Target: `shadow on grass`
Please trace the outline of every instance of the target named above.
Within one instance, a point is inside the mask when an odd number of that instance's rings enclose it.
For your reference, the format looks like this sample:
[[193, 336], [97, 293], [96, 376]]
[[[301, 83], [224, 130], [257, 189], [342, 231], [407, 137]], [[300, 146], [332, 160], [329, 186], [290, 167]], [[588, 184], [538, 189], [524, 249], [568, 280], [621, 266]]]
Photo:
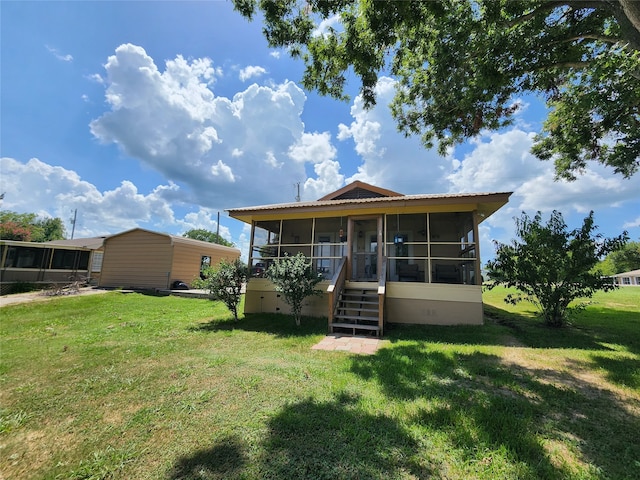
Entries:
[[267, 333], [279, 337], [301, 337], [314, 336], [326, 333], [327, 329], [327, 318], [305, 317], [301, 318], [301, 326], [296, 326], [293, 316], [281, 314], [261, 313], [263, 314], [247, 314], [237, 322], [231, 317], [224, 319], [216, 319], [209, 322], [198, 324], [189, 328], [192, 331], [199, 331], [210, 332], [240, 330], [245, 331]]
[[558, 328], [546, 327], [541, 320], [520, 315], [493, 306], [485, 305], [485, 318], [498, 325], [508, 328], [511, 334], [524, 346], [534, 348], [560, 348], [594, 350], [617, 350], [612, 346], [619, 346], [630, 352], [640, 353], [640, 334], [638, 313], [601, 308], [596, 313], [590, 312], [584, 312], [578, 313], [569, 326]]
[[[351, 370], [364, 379], [377, 382], [390, 401], [424, 401], [425, 405], [416, 416], [415, 425], [425, 437], [446, 435], [452, 456], [458, 455], [469, 465], [483, 465], [484, 457], [500, 457], [517, 478], [574, 478], [577, 468], [589, 468], [587, 478], [639, 478], [640, 445], [637, 441], [637, 433], [640, 429], [637, 400], [632, 407], [612, 393], [570, 374], [557, 374], [553, 371], [532, 369], [505, 362], [498, 356], [481, 353], [454, 353], [435, 351], [420, 344], [401, 344], [381, 349], [374, 356], [353, 356]], [[559, 444], [567, 451], [552, 458], [550, 454]], [[493, 465], [498, 469], [497, 458], [493, 458]], [[601, 474], [593, 475], [596, 468]]]
[[179, 459], [170, 475], [173, 480], [200, 479], [265, 478], [286, 480], [295, 479], [383, 479], [406, 478], [408, 471], [416, 478], [429, 478], [433, 473], [419, 464], [420, 459], [416, 454], [417, 443], [395, 420], [385, 416], [369, 414], [357, 406], [358, 397], [342, 394], [333, 400], [322, 402], [309, 398], [285, 406], [269, 420], [265, 437], [258, 446], [256, 458], [249, 462], [244, 458], [243, 449], [236, 439], [225, 439], [208, 450], [197, 452], [192, 456]]
[[640, 360], [628, 357], [618, 358], [612, 358], [601, 355], [591, 355], [592, 360], [597, 367], [606, 370], [606, 376], [611, 382], [637, 390], [640, 390]]
[[191, 455], [182, 457], [177, 460], [173, 468], [168, 474], [168, 478], [172, 480], [203, 479], [219, 479], [238, 478], [247, 461], [245, 456], [243, 443], [237, 437], [227, 437], [211, 448], [197, 451]]

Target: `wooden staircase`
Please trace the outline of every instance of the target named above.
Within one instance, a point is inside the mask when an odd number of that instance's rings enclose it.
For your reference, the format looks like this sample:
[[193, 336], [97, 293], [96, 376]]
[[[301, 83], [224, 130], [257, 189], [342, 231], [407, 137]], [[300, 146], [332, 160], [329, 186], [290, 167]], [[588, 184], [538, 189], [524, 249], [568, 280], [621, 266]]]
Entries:
[[346, 286], [341, 292], [335, 310], [332, 323], [330, 323], [331, 333], [348, 333], [353, 335], [360, 334], [380, 336], [379, 317], [379, 300], [377, 284], [373, 284], [370, 286]]

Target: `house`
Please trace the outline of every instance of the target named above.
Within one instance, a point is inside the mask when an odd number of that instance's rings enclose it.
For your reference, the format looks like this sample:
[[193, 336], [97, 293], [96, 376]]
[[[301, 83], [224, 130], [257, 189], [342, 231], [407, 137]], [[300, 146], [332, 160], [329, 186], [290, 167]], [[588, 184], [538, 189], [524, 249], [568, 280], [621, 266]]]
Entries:
[[470, 194], [406, 195], [357, 181], [315, 201], [247, 207], [228, 210], [230, 216], [251, 225], [249, 261], [252, 275], [247, 285], [244, 313], [288, 311], [288, 307], [264, 275], [264, 271], [276, 258], [300, 252], [309, 257], [314, 268], [324, 279], [320, 286], [324, 292], [323, 297], [310, 297], [302, 314], [313, 316], [328, 316], [330, 332], [383, 334], [384, 322], [428, 324], [481, 324], [483, 320], [478, 225], [508, 202], [511, 192]]
[[175, 281], [181, 281], [189, 284], [199, 276], [202, 268], [219, 263], [223, 259], [233, 260], [241, 256], [238, 249], [182, 237], [137, 228], [110, 236], [51, 241], [42, 243], [0, 240], [0, 280], [3, 294], [10, 290], [12, 284], [18, 282], [48, 285], [68, 283], [73, 280], [82, 280], [101, 287], [116, 287], [140, 289], [170, 289]]
[[86, 276], [88, 284], [98, 285], [100, 279], [104, 250], [104, 241], [107, 236], [101, 236], [97, 237], [81, 238], [76, 239], [58, 240], [44, 242], [44, 245], [48, 245], [56, 247], [85, 248], [91, 250], [91, 254], [90, 258], [88, 271]]
[[612, 276], [614, 283], [619, 286], [640, 286], [640, 269], [634, 270], [617, 274]]
[[179, 281], [189, 284], [200, 275], [201, 270], [206, 266], [218, 264], [222, 259], [234, 260], [240, 257], [240, 250], [217, 244], [136, 228], [106, 238], [104, 242], [104, 255], [99, 287], [116, 287], [140, 289], [170, 289], [174, 283]]
[[50, 242], [43, 243], [6, 240], [0, 240], [0, 295], [11, 291], [13, 284], [20, 283], [38, 284], [47, 285], [65, 283], [78, 280], [84, 281], [90, 277], [95, 252], [89, 247], [81, 245], [69, 245]]

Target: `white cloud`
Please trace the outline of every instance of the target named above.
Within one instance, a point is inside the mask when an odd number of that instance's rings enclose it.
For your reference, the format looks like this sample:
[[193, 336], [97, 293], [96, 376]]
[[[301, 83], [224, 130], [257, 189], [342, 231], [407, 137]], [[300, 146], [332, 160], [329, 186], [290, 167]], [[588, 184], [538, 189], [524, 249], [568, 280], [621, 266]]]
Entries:
[[[93, 135], [104, 143], [115, 143], [130, 157], [140, 160], [173, 181], [191, 195], [191, 201], [200, 205], [225, 204], [231, 206], [270, 203], [288, 200], [288, 187], [305, 176], [305, 164], [316, 162], [315, 156], [302, 158], [303, 151], [311, 146], [305, 143], [309, 138], [317, 140], [317, 148], [325, 148], [322, 158], [326, 158], [332, 147], [322, 134], [306, 134], [301, 116], [306, 98], [304, 92], [294, 83], [289, 81], [268, 86], [251, 85], [229, 98], [215, 96], [211, 84], [217, 75], [210, 59], [184, 60], [181, 56], [166, 62], [165, 71], [160, 71], [151, 57], [139, 46], [127, 44], [117, 48], [105, 65], [106, 99], [110, 109], [89, 124]], [[242, 182], [253, 187], [239, 191], [236, 182]]]
[[[72, 233], [70, 219], [77, 208], [77, 220], [74, 238], [80, 238], [112, 234], [138, 227], [180, 235], [188, 230], [200, 228], [220, 233], [223, 238], [236, 243], [238, 239], [233, 239], [230, 227], [226, 224], [237, 222], [224, 216], [219, 227], [217, 220], [218, 210], [199, 206], [197, 211], [188, 212], [180, 219], [174, 211], [176, 200], [181, 194], [176, 184], [159, 185], [147, 194], [141, 193], [133, 182], [124, 179], [118, 187], [101, 192], [92, 184], [81, 179], [76, 172], [47, 164], [35, 158], [24, 163], [12, 158], [2, 157], [0, 163], [3, 179], [3, 188], [6, 192], [1, 209], [25, 213], [35, 213], [43, 217], [60, 217], [65, 224], [68, 236]], [[248, 237], [245, 232], [244, 237], [240, 234], [240, 240], [245, 243], [245, 256], [248, 251]]]
[[239, 75], [239, 79], [244, 82], [252, 78], [259, 77], [267, 73], [266, 69], [262, 67], [258, 66], [248, 66], [240, 70]]
[[105, 79], [99, 74], [95, 73], [94, 74], [88, 75], [86, 78], [91, 81], [99, 84], [103, 84], [105, 83]]
[[346, 179], [347, 183], [358, 180], [391, 189], [405, 194], [426, 193], [443, 193], [449, 189], [445, 176], [449, 172], [451, 161], [438, 155], [435, 150], [425, 150], [418, 138], [414, 137], [407, 138], [397, 131], [396, 124], [387, 105], [394, 97], [395, 81], [387, 77], [382, 77], [376, 87], [377, 103], [373, 109], [366, 110], [361, 96], [356, 97], [351, 108], [351, 114], [354, 120], [350, 125], [339, 124], [338, 140], [344, 141], [353, 140], [355, 152], [363, 159], [363, 163], [359, 165], [357, 173]]
[[289, 157], [298, 162], [322, 163], [327, 160], [332, 160], [336, 157], [337, 151], [331, 142], [331, 136], [329, 132], [321, 133], [303, 133], [295, 144], [291, 145], [288, 152]]
[[184, 218], [176, 221], [176, 224], [179, 226], [180, 234], [181, 235], [190, 230], [195, 229], [204, 229], [213, 232], [217, 232], [225, 239], [233, 242], [229, 228], [218, 223], [217, 217], [219, 212], [201, 207], [195, 212], [190, 212], [184, 215]]
[[24, 163], [12, 158], [4, 157], [0, 159], [3, 178], [3, 189], [7, 191], [1, 208], [21, 212], [32, 212], [61, 218], [65, 223], [74, 209], [78, 209], [78, 221], [76, 227], [76, 236], [92, 236], [121, 231], [145, 224], [155, 228], [174, 223], [174, 215], [168, 198], [178, 190], [178, 186], [172, 183], [156, 187], [151, 193], [145, 195], [138, 192], [137, 188], [132, 182], [125, 180], [117, 187], [111, 190], [101, 192], [92, 184], [81, 179], [76, 172], [57, 166], [52, 166], [35, 158]]
[[281, 56], [281, 51], [277, 50], [274, 50], [269, 53], [269, 55], [272, 57], [276, 59], [279, 59]]
[[217, 164], [211, 167], [211, 171], [214, 176], [220, 176], [225, 177], [228, 181], [233, 182], [236, 180], [231, 168], [220, 160], [219, 160]]
[[[611, 170], [599, 164], [591, 163], [585, 173], [572, 182], [554, 180], [554, 163], [541, 161], [530, 153], [534, 133], [515, 128], [507, 131], [488, 133], [473, 142], [473, 149], [454, 163], [455, 170], [446, 177], [451, 183], [451, 190], [455, 192], [514, 191], [508, 204], [483, 223], [500, 242], [506, 242], [514, 236], [514, 217], [519, 217], [523, 211], [530, 215], [541, 210], [545, 222], [552, 210], [560, 211], [570, 228], [578, 227], [591, 209], [595, 212], [596, 222], [613, 236], [619, 234], [623, 227], [625, 211], [621, 207], [637, 201], [637, 193], [640, 189], [640, 176], [627, 180], [613, 174]], [[484, 260], [488, 259], [487, 252], [493, 252], [493, 245], [485, 238], [481, 247]]]
[[58, 49], [45, 45], [45, 47], [48, 51], [54, 55], [54, 57], [61, 61], [68, 62], [72, 62], [74, 57], [70, 54], [64, 54], [60, 53]]
[[627, 229], [632, 228], [640, 228], [640, 216], [630, 221], [628, 221], [623, 224], [623, 228]]
[[336, 14], [326, 19], [322, 20], [318, 26], [312, 31], [312, 37], [324, 36], [329, 35], [329, 28], [338, 29], [341, 25], [341, 18], [339, 14]]
[[328, 160], [314, 164], [314, 170], [318, 178], [309, 178], [305, 181], [302, 195], [300, 196], [306, 201], [311, 201], [322, 197], [338, 189], [344, 185], [344, 176], [340, 172], [340, 164], [336, 161]]

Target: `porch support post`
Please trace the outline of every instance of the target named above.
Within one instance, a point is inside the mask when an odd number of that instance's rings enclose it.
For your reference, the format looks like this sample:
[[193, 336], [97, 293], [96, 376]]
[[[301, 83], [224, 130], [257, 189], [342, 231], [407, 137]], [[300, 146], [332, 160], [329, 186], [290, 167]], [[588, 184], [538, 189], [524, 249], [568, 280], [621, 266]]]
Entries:
[[480, 244], [478, 234], [478, 217], [479, 215], [477, 209], [473, 213], [473, 230], [475, 249], [475, 284], [482, 286], [481, 262], [480, 257]]

